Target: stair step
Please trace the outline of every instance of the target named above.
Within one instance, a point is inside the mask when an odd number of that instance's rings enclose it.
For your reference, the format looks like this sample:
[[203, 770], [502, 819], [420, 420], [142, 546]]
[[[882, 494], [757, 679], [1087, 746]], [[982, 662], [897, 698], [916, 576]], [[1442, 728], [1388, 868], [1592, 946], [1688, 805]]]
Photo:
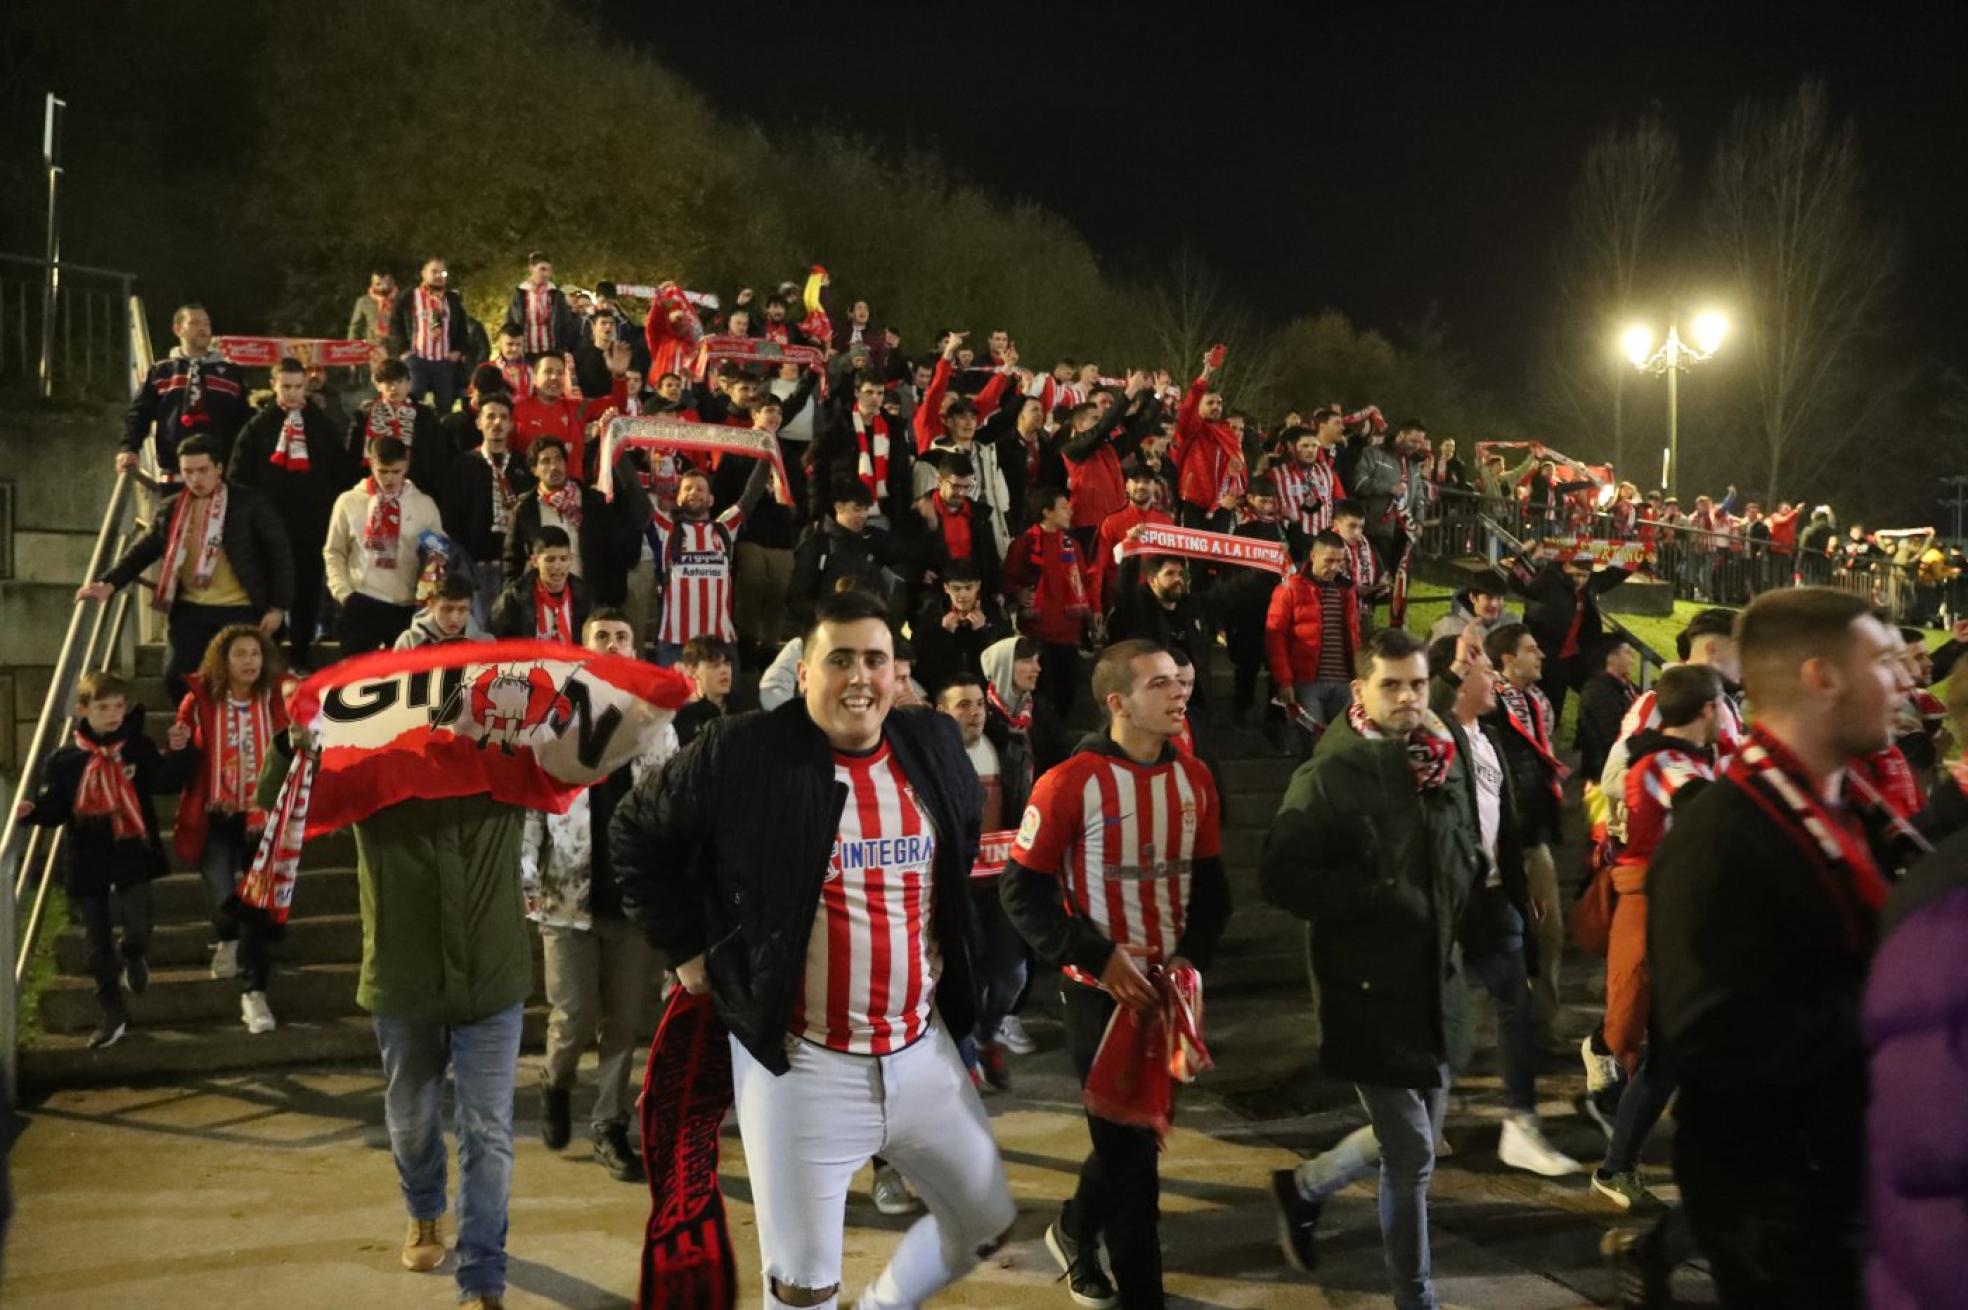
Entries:
[[[356, 871], [351, 863], [341, 867], [309, 867], [305, 856], [295, 889], [294, 904], [299, 914], [352, 914], [358, 910], [359, 894]], [[156, 918], [159, 924], [208, 920], [212, 908], [200, 874], [180, 871], [157, 880], [152, 885]]]
[[[20, 1074], [23, 1090], [115, 1085], [182, 1079], [207, 1074], [348, 1063], [376, 1064], [377, 1044], [370, 1017], [358, 1014], [310, 1020], [279, 1015], [280, 1025], [272, 1034], [247, 1034], [235, 1015], [228, 1020], [188, 1024], [134, 1025], [122, 1041], [103, 1051], [87, 1050], [87, 1033], [51, 1034], [20, 1052]], [[531, 1006], [525, 1011], [522, 1049], [536, 1052], [544, 1042], [548, 1013], [545, 1006]]]
[[[285, 936], [275, 950], [285, 960], [330, 961], [359, 961], [362, 937], [359, 913], [298, 915], [287, 923]], [[158, 925], [154, 930], [147, 956], [154, 970], [206, 966], [210, 959], [211, 931], [207, 918], [201, 917]], [[71, 927], [56, 942], [56, 964], [61, 973], [82, 976], [87, 970], [87, 942], [80, 928]]]
[[[238, 1019], [239, 993], [235, 979], [212, 979], [205, 967], [154, 969], [146, 993], [124, 997], [132, 1020], [139, 1025], [189, 1025]], [[354, 1012], [358, 962], [293, 962], [276, 959], [268, 996], [277, 1016], [299, 1019], [334, 1019]], [[51, 1034], [93, 1031], [100, 1018], [92, 979], [64, 973], [53, 978], [40, 996], [43, 1029]]]

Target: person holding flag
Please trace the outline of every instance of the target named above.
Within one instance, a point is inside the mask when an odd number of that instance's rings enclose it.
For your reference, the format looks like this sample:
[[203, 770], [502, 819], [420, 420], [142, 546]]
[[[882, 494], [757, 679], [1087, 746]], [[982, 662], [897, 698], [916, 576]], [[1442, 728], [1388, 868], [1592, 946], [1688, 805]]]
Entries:
[[[755, 1206], [766, 1307], [835, 1307], [841, 1287], [845, 1193], [861, 1163], [880, 1154], [911, 1180], [928, 1206], [856, 1304], [864, 1310], [919, 1306], [1003, 1243], [1017, 1215], [987, 1119], [958, 1052], [957, 1037], [972, 1031], [975, 997], [968, 943], [970, 877], [978, 845], [980, 788], [954, 723], [931, 710], [890, 712], [897, 692], [892, 637], [881, 601], [861, 591], [823, 597], [802, 644], [801, 696], [772, 710], [722, 718], [618, 807], [609, 838], [625, 912], [674, 968], [683, 987], [660, 1028], [644, 1092], [644, 1149], [658, 1199], [644, 1253], [644, 1291], [693, 1278], [711, 1305], [734, 1284], [715, 1187], [715, 1127], [734, 1097]], [[663, 1219], [704, 1194], [714, 1231], [670, 1232]], [[691, 1110], [671, 1125], [678, 1140], [652, 1140], [653, 1114], [686, 1099]], [[693, 1023], [689, 1046], [671, 1042], [681, 1018], [704, 1018], [705, 993], [718, 1024]], [[731, 1093], [704, 1091], [721, 1070], [727, 1029]], [[680, 1150], [707, 1138], [710, 1150]]]
[[[1170, 744], [1185, 725], [1189, 694], [1167, 649], [1134, 639], [1106, 647], [1095, 664], [1093, 690], [1109, 718], [1106, 733], [1087, 737], [1076, 754], [1038, 780], [1000, 881], [1004, 911], [1039, 958], [1062, 968], [1067, 1042], [1076, 1072], [1087, 1085], [1118, 1005], [1143, 1015], [1161, 1005], [1171, 979], [1209, 965], [1231, 909], [1220, 849], [1220, 802], [1207, 765]], [[1047, 1247], [1064, 1272], [1073, 1301], [1084, 1306], [1158, 1307], [1164, 1304], [1158, 1218], [1158, 1132], [1096, 1113], [1089, 1103], [1088, 1120], [1092, 1149], [1081, 1167], [1077, 1189], [1046, 1232]], [[1103, 1237], [1113, 1271], [1111, 1283], [1097, 1255]]]

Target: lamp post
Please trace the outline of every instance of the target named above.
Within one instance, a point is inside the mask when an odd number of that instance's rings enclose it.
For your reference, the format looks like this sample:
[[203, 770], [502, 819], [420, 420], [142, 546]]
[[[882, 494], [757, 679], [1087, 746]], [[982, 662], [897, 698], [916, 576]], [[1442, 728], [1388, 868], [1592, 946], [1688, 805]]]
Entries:
[[1678, 444], [1678, 373], [1714, 356], [1728, 330], [1726, 317], [1710, 310], [1698, 316], [1693, 323], [1693, 344], [1679, 338], [1677, 321], [1671, 318], [1664, 341], [1656, 349], [1652, 328], [1638, 324], [1628, 329], [1621, 340], [1627, 357], [1640, 372], [1666, 376], [1668, 391], [1668, 444], [1663, 474], [1663, 490], [1670, 495], [1675, 494], [1679, 471]]

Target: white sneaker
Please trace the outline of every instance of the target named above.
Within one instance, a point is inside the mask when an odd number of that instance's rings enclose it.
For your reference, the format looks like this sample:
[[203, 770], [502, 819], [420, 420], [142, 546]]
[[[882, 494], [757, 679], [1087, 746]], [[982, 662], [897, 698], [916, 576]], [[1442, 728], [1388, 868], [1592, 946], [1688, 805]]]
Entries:
[[872, 1196], [878, 1212], [885, 1215], [896, 1216], [911, 1214], [921, 1209], [923, 1205], [913, 1194], [897, 1169], [891, 1165], [884, 1165], [875, 1173]]
[[1579, 1051], [1584, 1066], [1588, 1093], [1598, 1093], [1618, 1083], [1623, 1078], [1623, 1069], [1618, 1059], [1610, 1054], [1601, 1054], [1592, 1047], [1592, 1036], [1588, 1034], [1581, 1039]]
[[241, 1015], [242, 1021], [250, 1033], [257, 1035], [273, 1032], [277, 1026], [275, 1017], [268, 1004], [264, 991], [249, 991], [241, 994]]
[[237, 956], [238, 944], [236, 940], [219, 942], [214, 950], [210, 967], [210, 976], [216, 980], [228, 980], [237, 974]]
[[1566, 1176], [1582, 1171], [1578, 1162], [1554, 1148], [1546, 1138], [1535, 1115], [1519, 1113], [1507, 1116], [1503, 1121], [1498, 1150], [1499, 1161], [1505, 1165], [1550, 1177]]
[[1022, 1056], [1034, 1053], [1037, 1048], [1036, 1042], [1031, 1038], [1017, 1015], [1007, 1015], [1000, 1022], [997, 1032], [997, 1043], [1010, 1052]]

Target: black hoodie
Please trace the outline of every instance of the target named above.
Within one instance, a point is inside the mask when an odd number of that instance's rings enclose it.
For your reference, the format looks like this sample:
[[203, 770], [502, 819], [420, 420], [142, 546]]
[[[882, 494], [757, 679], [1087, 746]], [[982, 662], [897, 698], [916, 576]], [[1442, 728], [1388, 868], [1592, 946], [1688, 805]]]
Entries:
[[[194, 777], [197, 753], [189, 750], [165, 755], [143, 731], [145, 712], [142, 706], [131, 706], [116, 734], [99, 739], [81, 717], [72, 723], [69, 742], [51, 755], [26, 823], [44, 827], [67, 826], [62, 852], [67, 889], [70, 896], [96, 896], [166, 875], [170, 866], [159, 837], [153, 794], [180, 790]], [[145, 832], [141, 838], [115, 839], [107, 818], [74, 815], [76, 795], [90, 754], [74, 742], [77, 736], [101, 743], [122, 742], [122, 761], [133, 780], [143, 815]]]

